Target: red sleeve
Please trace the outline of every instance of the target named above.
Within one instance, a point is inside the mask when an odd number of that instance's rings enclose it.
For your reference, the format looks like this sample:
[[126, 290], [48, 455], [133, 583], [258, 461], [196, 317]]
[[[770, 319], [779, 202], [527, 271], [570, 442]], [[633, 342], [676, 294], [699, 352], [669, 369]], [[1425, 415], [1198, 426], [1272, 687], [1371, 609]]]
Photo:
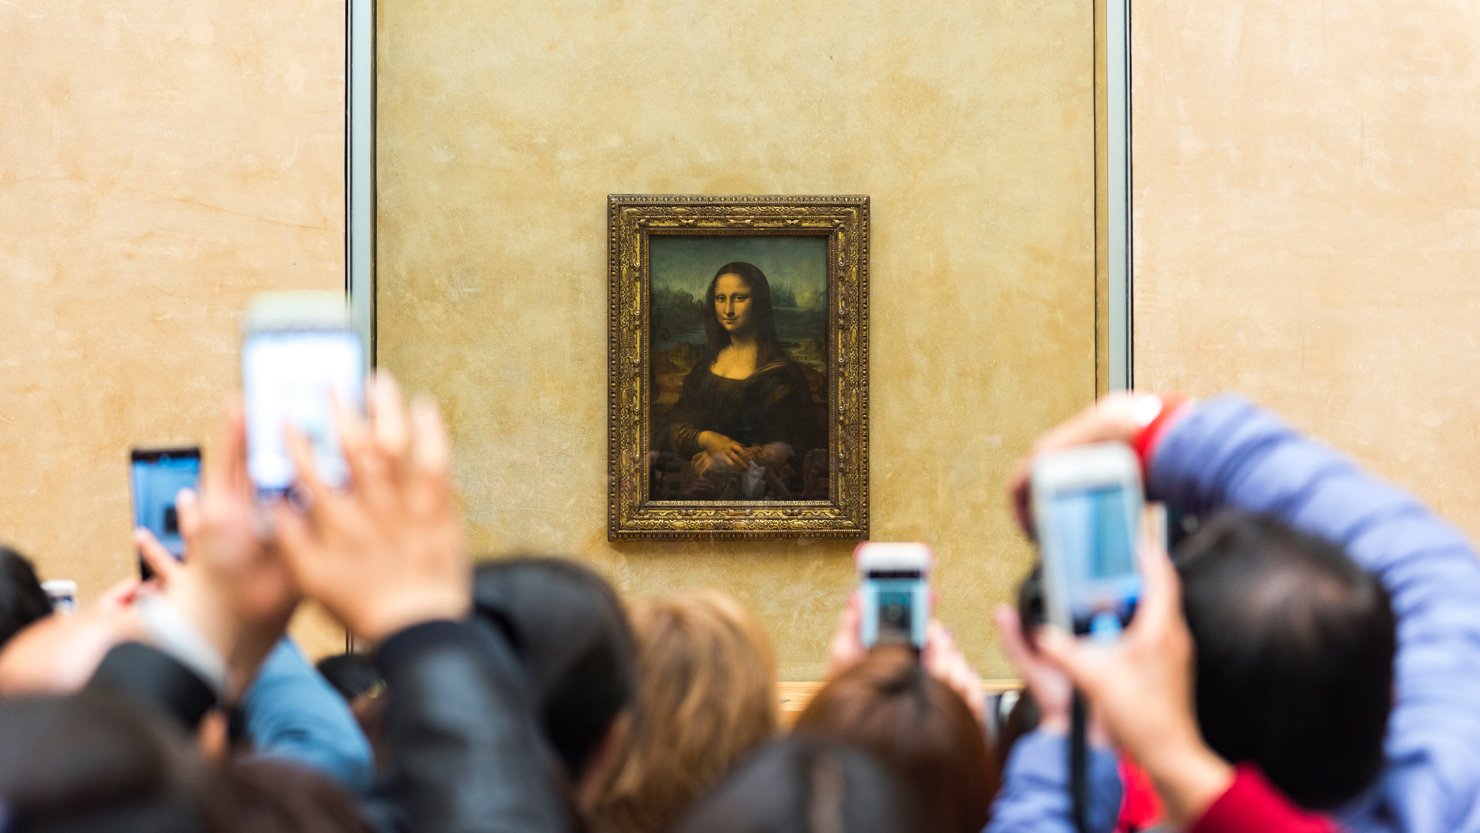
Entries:
[[1341, 833], [1341, 828], [1328, 818], [1299, 809], [1266, 781], [1256, 768], [1245, 765], [1237, 768], [1234, 782], [1190, 827], [1188, 833], [1290, 833]]
[[1117, 831], [1151, 830], [1162, 820], [1163, 810], [1159, 797], [1149, 777], [1126, 757], [1120, 757], [1119, 769], [1123, 790], [1123, 795]]

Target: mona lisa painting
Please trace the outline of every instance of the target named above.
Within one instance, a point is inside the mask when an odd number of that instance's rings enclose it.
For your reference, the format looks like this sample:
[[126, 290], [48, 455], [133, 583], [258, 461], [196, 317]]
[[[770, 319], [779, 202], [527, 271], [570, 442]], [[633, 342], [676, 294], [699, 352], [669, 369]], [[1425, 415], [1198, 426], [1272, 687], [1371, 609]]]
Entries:
[[784, 537], [858, 538], [867, 536], [867, 317], [868, 201], [866, 197], [714, 197], [614, 196], [609, 199], [609, 538]]

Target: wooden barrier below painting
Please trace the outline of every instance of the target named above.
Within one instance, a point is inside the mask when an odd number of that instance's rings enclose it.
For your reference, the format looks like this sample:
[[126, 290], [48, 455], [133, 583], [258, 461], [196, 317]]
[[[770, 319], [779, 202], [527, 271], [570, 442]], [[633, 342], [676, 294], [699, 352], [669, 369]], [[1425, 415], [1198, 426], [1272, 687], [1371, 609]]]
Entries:
[[[782, 727], [790, 728], [824, 684], [822, 681], [783, 681], [777, 683], [777, 691]], [[1020, 691], [1022, 686], [1019, 680], [987, 680], [980, 683], [983, 696], [1000, 695], [1004, 693]]]

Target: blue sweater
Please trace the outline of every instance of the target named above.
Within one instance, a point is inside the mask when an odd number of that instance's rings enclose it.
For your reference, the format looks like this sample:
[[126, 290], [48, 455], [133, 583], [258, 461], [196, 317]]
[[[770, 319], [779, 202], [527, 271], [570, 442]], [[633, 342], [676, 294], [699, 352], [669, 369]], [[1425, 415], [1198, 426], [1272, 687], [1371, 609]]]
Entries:
[[374, 776], [373, 754], [369, 744], [345, 701], [306, 659], [289, 639], [283, 638], [271, 652], [244, 697], [243, 706], [246, 732], [259, 756], [302, 765], [330, 777], [355, 795], [368, 791]]

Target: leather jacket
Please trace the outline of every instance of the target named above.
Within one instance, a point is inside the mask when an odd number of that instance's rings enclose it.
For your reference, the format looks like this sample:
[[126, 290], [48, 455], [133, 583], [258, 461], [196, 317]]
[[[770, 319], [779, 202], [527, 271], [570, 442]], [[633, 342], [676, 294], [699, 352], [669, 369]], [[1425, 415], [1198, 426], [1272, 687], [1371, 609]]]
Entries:
[[[389, 637], [378, 650], [374, 662], [387, 684], [385, 739], [391, 763], [389, 771], [361, 806], [377, 833], [571, 833], [578, 825], [557, 763], [538, 731], [523, 669], [505, 641], [489, 630], [465, 622], [433, 621], [415, 625]], [[127, 642], [111, 650], [89, 685], [123, 693], [171, 716], [192, 729], [215, 701], [210, 689], [181, 664], [156, 648]]]
[[540, 735], [522, 667], [504, 640], [467, 622], [438, 621], [419, 624], [394, 635], [379, 648], [374, 662], [387, 684], [386, 741], [392, 767], [366, 808], [372, 824], [383, 833], [492, 833], [500, 831], [564, 833], [573, 829], [573, 819], [557, 764]]

